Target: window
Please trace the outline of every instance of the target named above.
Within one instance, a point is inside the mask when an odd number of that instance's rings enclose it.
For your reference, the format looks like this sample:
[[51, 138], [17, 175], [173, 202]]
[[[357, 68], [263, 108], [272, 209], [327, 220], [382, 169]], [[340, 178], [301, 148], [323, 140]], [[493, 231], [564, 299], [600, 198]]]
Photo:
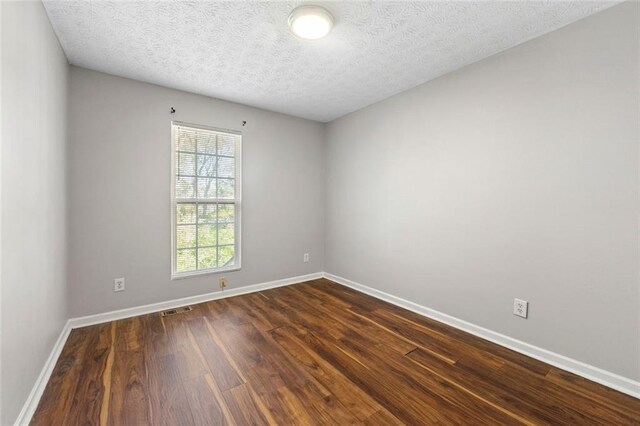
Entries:
[[174, 122], [172, 126], [173, 155], [172, 162], [172, 277], [177, 277], [231, 270], [240, 268], [240, 196], [241, 134]]

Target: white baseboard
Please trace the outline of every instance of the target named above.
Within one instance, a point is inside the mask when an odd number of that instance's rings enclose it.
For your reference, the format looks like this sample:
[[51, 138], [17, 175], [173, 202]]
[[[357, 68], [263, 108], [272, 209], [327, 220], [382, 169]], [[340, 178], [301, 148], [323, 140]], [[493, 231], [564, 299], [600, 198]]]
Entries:
[[226, 290], [150, 304], [92, 315], [70, 319], [71, 328], [78, 328], [151, 313], [193, 304], [201, 303], [219, 299], [241, 295], [302, 282], [321, 278], [323, 273], [315, 273], [306, 275], [293, 277]]
[[36, 409], [59, 357], [71, 331], [69, 321], [67, 321], [64, 326], [51, 352], [32, 389], [15, 422], [16, 426], [28, 425]]
[[596, 382], [634, 397], [640, 398], [640, 382], [616, 374], [527, 343], [476, 325], [415, 303], [353, 281], [326, 272], [322, 275], [327, 279], [382, 300], [451, 326], [492, 342], [546, 363]]
[[28, 425], [36, 409], [63, 348], [72, 329], [83, 327], [151, 313], [187, 305], [201, 303], [213, 300], [236, 296], [321, 278], [323, 274], [319, 272], [311, 274], [282, 279], [248, 286], [167, 301], [93, 315], [69, 319], [65, 325], [31, 391], [16, 421], [15, 426]]

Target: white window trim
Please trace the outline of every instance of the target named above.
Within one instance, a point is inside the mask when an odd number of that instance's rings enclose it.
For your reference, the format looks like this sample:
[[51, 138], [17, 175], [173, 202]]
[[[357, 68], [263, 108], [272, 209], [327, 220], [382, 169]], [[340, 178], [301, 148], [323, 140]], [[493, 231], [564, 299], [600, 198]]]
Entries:
[[[171, 124], [171, 239], [171, 280], [176, 280], [204, 275], [225, 273], [226, 272], [237, 271], [241, 269], [241, 253], [242, 193], [242, 134], [240, 131], [195, 124], [178, 121], [172, 121]], [[175, 169], [176, 144], [175, 132], [176, 126], [182, 126], [230, 134], [235, 135], [239, 137], [235, 147], [235, 164], [236, 196], [234, 201], [235, 205], [235, 222], [234, 233], [235, 251], [234, 255], [236, 261], [233, 266], [222, 268], [216, 268], [192, 271], [181, 273], [176, 273], [177, 250], [176, 245], [176, 235], [177, 231], [176, 216], [176, 211], [177, 203], [184, 199], [177, 200], [175, 193], [175, 183], [176, 178]], [[223, 202], [230, 200], [219, 200]]]

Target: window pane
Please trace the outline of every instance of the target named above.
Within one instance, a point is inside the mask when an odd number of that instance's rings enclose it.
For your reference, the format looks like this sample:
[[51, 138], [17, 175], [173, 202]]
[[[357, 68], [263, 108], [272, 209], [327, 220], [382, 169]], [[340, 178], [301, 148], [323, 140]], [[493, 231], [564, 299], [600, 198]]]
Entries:
[[195, 150], [195, 138], [194, 132], [186, 131], [182, 130], [178, 130], [178, 136], [177, 150], [181, 151], [185, 151], [194, 152]]
[[235, 187], [234, 189], [235, 179], [217, 179], [218, 189], [218, 198], [225, 199], [233, 199], [234, 197]]
[[232, 266], [234, 263], [234, 246], [219, 246], [218, 249], [218, 267]]
[[207, 224], [203, 225], [198, 225], [198, 246], [212, 246], [216, 245], [216, 225]]
[[234, 144], [236, 138], [233, 136], [222, 135], [218, 135], [218, 155], [230, 156], [234, 156], [235, 152], [235, 142]]
[[198, 198], [216, 198], [216, 180], [213, 178], [198, 178]]
[[229, 245], [227, 244], [234, 245], [234, 224], [220, 224], [218, 227], [218, 244], [223, 245]]
[[206, 129], [175, 124], [173, 130], [175, 151], [173, 156], [174, 204], [174, 245], [173, 250], [175, 269], [171, 272], [178, 274], [206, 271], [239, 266], [236, 260], [236, 233], [239, 229], [236, 207], [236, 185], [240, 177], [236, 168], [236, 153], [239, 149], [240, 136]]
[[235, 219], [234, 220], [235, 212], [235, 205], [231, 204], [218, 204], [218, 223], [234, 223]]
[[234, 176], [235, 162], [235, 158], [219, 157], [218, 162], [217, 172], [219, 177], [226, 177], [233, 178]]
[[197, 155], [197, 168], [198, 176], [216, 177], [216, 156], [201, 155]]
[[216, 135], [209, 133], [198, 133], [197, 139], [198, 143], [197, 149], [199, 153], [203, 153], [216, 154]]
[[177, 159], [178, 163], [177, 172], [178, 175], [191, 175], [191, 176], [195, 175], [196, 166], [195, 162], [196, 158], [195, 154], [177, 153]]
[[198, 269], [207, 269], [216, 267], [216, 247], [206, 248], [198, 249]]
[[176, 265], [176, 272], [183, 272], [192, 271], [196, 269], [196, 249], [187, 249], [185, 250], [177, 250]]
[[216, 223], [216, 204], [198, 204], [198, 223]]
[[176, 248], [192, 248], [196, 246], [196, 242], [195, 225], [177, 225], [176, 236]]
[[176, 198], [195, 198], [195, 178], [189, 177], [177, 177], [176, 180]]
[[177, 205], [177, 211], [176, 222], [179, 224], [191, 223], [195, 223], [196, 204], [190, 203], [181, 203]]

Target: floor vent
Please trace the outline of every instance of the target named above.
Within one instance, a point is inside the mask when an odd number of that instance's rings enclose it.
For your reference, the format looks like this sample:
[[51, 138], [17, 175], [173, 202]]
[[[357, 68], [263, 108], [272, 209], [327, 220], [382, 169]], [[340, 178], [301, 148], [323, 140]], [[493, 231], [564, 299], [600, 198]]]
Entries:
[[189, 306], [185, 306], [187, 307], [181, 307], [173, 309], [166, 310], [161, 312], [161, 316], [163, 317], [170, 316], [182, 313], [191, 311], [193, 307]]

